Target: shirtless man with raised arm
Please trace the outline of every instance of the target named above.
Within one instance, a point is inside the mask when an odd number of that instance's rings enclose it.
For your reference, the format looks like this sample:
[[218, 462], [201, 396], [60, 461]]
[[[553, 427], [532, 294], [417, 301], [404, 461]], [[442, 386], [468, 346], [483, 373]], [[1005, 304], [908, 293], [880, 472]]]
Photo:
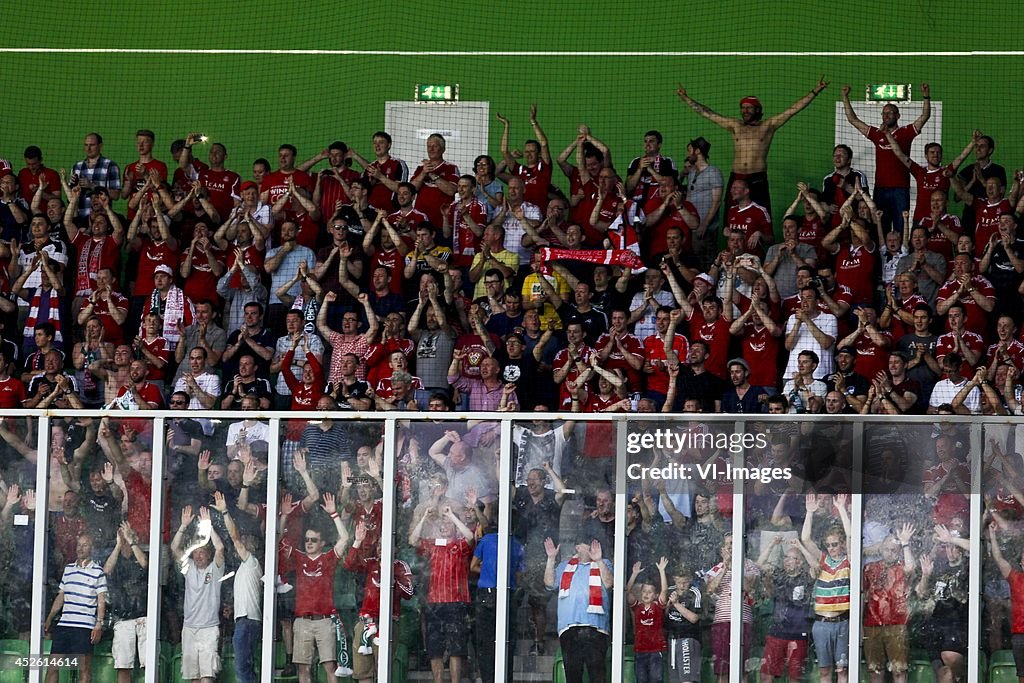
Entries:
[[795, 102], [786, 110], [765, 120], [760, 101], [755, 97], [744, 97], [740, 103], [741, 118], [732, 118], [721, 115], [690, 97], [682, 85], [678, 85], [677, 94], [680, 99], [698, 113], [722, 128], [731, 132], [734, 140], [734, 151], [733, 166], [724, 195], [729, 199], [732, 183], [737, 179], [747, 180], [754, 201], [771, 211], [770, 197], [767, 176], [767, 157], [774, 135], [789, 119], [802, 110], [829, 85], [823, 75], [809, 93]]

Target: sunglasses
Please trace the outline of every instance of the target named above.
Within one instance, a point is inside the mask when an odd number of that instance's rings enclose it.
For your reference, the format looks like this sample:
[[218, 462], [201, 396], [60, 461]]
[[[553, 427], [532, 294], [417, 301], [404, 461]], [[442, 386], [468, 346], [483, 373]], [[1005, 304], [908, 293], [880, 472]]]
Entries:
[[307, 543], [313, 543], [318, 542], [322, 539], [310, 537], [307, 537], [303, 540]]

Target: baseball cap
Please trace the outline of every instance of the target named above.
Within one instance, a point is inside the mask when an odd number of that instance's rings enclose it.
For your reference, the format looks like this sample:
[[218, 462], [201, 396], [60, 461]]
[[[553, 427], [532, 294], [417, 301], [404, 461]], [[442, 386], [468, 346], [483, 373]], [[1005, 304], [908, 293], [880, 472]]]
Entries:
[[154, 275], [161, 273], [165, 274], [169, 276], [173, 276], [173, 272], [171, 268], [164, 264], [162, 264], [157, 266], [154, 270]]
[[847, 354], [855, 357], [859, 354], [856, 348], [852, 346], [845, 346], [837, 349], [837, 355], [842, 354]]

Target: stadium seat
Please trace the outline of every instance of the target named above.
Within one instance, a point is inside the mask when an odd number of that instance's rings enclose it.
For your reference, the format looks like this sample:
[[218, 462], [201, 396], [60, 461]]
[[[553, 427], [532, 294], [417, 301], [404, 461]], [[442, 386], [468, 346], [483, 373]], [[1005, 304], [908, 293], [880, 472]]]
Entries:
[[1018, 683], [1018, 679], [1012, 651], [1008, 650], [1001, 650], [994, 653], [989, 664], [988, 683]]
[[17, 665], [15, 659], [28, 655], [28, 642], [20, 640], [0, 640], [0, 683], [23, 683], [27, 678], [27, 670]]

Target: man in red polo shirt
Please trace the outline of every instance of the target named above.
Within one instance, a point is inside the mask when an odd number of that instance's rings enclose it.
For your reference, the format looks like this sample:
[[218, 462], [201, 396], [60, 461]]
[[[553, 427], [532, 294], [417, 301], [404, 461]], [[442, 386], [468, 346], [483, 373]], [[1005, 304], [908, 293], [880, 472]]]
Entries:
[[337, 566], [343, 558], [349, 535], [337, 511], [334, 494], [324, 493], [321, 507], [331, 518], [338, 538], [332, 549], [325, 552], [326, 543], [323, 531], [315, 527], [307, 528], [303, 535], [304, 551], [294, 551], [289, 544], [283, 558], [284, 568], [279, 568], [279, 572], [295, 571], [295, 618], [293, 628], [293, 662], [297, 667], [300, 681], [311, 681], [310, 666], [315, 648], [327, 682], [337, 682], [335, 662], [340, 661], [343, 667], [348, 665], [348, 652], [343, 652], [339, 661], [336, 645], [334, 591], [334, 577]]
[[446, 650], [449, 655], [449, 666], [452, 683], [459, 683], [469, 638], [469, 611], [470, 599], [468, 581], [469, 564], [473, 553], [473, 534], [449, 505], [445, 505], [439, 512], [441, 517], [436, 538], [422, 538], [423, 526], [435, 512], [433, 506], [427, 506], [409, 536], [409, 544], [430, 563], [426, 613], [427, 637], [426, 649], [435, 683], [439, 682], [443, 673], [443, 658]]
[[297, 151], [293, 145], [283, 143], [279, 148], [279, 169], [264, 176], [260, 186], [260, 201], [273, 206], [289, 189], [289, 178], [293, 180], [295, 186], [305, 192], [305, 197], [311, 197], [314, 190], [314, 182], [311, 176], [305, 172], [296, 168], [295, 163]]
[[[127, 165], [124, 172], [123, 192], [123, 198], [130, 201], [133, 194], [145, 188], [151, 172], [155, 170], [159, 175], [161, 181], [166, 182], [168, 176], [167, 167], [165, 163], [154, 158], [152, 152], [155, 139], [155, 135], [151, 130], [141, 129], [136, 132], [136, 147], [140, 158], [135, 163]], [[129, 206], [129, 218], [134, 218], [135, 211]]]
[[731, 189], [731, 198], [734, 204], [726, 211], [725, 234], [738, 231], [743, 237], [743, 242], [745, 250], [763, 259], [765, 254], [765, 247], [774, 241], [774, 235], [770, 216], [766, 208], [752, 201], [750, 188], [746, 180], [738, 179], [733, 182]]
[[536, 105], [531, 105], [530, 122], [536, 139], [527, 140], [524, 145], [523, 164], [518, 161], [520, 157], [518, 151], [509, 151], [509, 120], [499, 114], [497, 116], [504, 126], [501, 141], [501, 150], [508, 173], [499, 173], [498, 177], [506, 182], [513, 176], [517, 176], [524, 181], [524, 200], [539, 207], [542, 214], [546, 212], [548, 201], [548, 191], [551, 184], [552, 164], [547, 137], [539, 125], [536, 116], [537, 110]]
[[987, 331], [987, 316], [994, 310], [996, 302], [996, 293], [990, 281], [982, 275], [974, 274], [975, 262], [970, 254], [959, 254], [954, 258], [952, 276], [938, 291], [936, 302], [936, 313], [941, 316], [947, 314], [956, 302], [962, 305], [966, 316], [965, 327], [983, 336]]
[[416, 208], [426, 214], [432, 225], [442, 226], [442, 206], [451, 203], [457, 189], [456, 184], [460, 174], [456, 165], [444, 160], [443, 156], [446, 148], [446, 142], [444, 136], [434, 133], [427, 138], [427, 156], [416, 169], [410, 181], [417, 191]]

